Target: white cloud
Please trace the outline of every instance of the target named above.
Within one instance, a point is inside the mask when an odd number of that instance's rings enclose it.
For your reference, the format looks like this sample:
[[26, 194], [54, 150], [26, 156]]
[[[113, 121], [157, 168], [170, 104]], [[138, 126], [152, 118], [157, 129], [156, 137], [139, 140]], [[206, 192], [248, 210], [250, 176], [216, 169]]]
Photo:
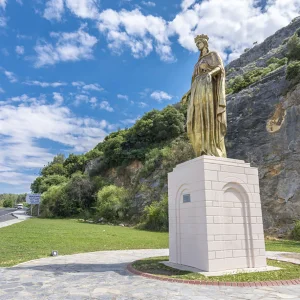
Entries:
[[155, 7], [156, 5], [157, 4], [151, 1], [142, 1], [141, 4], [142, 4], [149, 7]]
[[[27, 175], [28, 170], [35, 168], [39, 169], [52, 159], [54, 155], [50, 150], [41, 146], [40, 141], [47, 139], [61, 144], [62, 148], [71, 152], [84, 152], [91, 149], [102, 140], [107, 135], [107, 131], [110, 126], [106, 120], [99, 121], [89, 118], [80, 118], [74, 115], [67, 107], [56, 105], [50, 105], [39, 103], [21, 103], [16, 106], [11, 104], [0, 105], [0, 133], [1, 137], [0, 142], [0, 182], [8, 184], [20, 184], [25, 185], [29, 191], [29, 185], [35, 177]], [[56, 94], [57, 100], [61, 95]]]
[[98, 4], [99, 6], [98, 0], [47, 0], [46, 7], [44, 11], [44, 18], [51, 20], [55, 20], [60, 21], [64, 12], [66, 6], [73, 14], [74, 14], [78, 17], [83, 18], [96, 18], [98, 14]]
[[149, 105], [144, 102], [139, 102], [138, 104], [140, 108], [144, 108], [148, 106]]
[[145, 15], [138, 9], [130, 11], [124, 9], [120, 11], [108, 9], [100, 13], [98, 27], [100, 31], [105, 34], [108, 42], [108, 47], [113, 53], [121, 54], [127, 47], [135, 58], [145, 57], [155, 50], [162, 61], [174, 61], [170, 39], [175, 37], [183, 48], [193, 52], [198, 52], [194, 42], [194, 37], [198, 34], [208, 34], [210, 38], [210, 49], [218, 51], [225, 60], [230, 60], [240, 55], [246, 48], [251, 47], [254, 41], [260, 42], [282, 27], [287, 25], [294, 18], [300, 14], [300, 0], [268, 0], [263, 11], [259, 5], [258, 0], [232, 0], [228, 6], [228, 1], [216, 0], [199, 1], [195, 0], [182, 0], [181, 5], [181, 10], [172, 20], [168, 21], [159, 16]]
[[83, 86], [82, 88], [85, 90], [97, 91], [100, 92], [104, 90], [100, 85], [95, 83], [96, 84], [88, 84]]
[[119, 99], [127, 100], [128, 102], [129, 98], [127, 95], [118, 94], [117, 97]]
[[54, 20], [61, 20], [62, 15], [64, 11], [64, 4], [63, 0], [49, 0], [46, 4], [46, 6], [43, 17], [47, 19], [50, 20], [56, 19]]
[[100, 109], [101, 109], [105, 110], [109, 112], [113, 112], [115, 110], [110, 106], [109, 102], [105, 101], [102, 101], [99, 105]]
[[167, 93], [163, 91], [155, 91], [149, 96], [152, 98], [160, 102], [164, 100], [171, 100], [173, 97]]
[[[174, 34], [178, 36], [178, 41], [182, 47], [194, 52], [198, 51], [194, 42], [194, 37], [198, 34], [208, 34], [210, 38], [210, 48], [219, 51], [224, 59], [231, 59], [241, 54], [245, 48], [251, 47], [254, 41], [262, 42], [266, 38], [282, 27], [287, 25], [295, 17], [299, 14], [300, 6], [299, 0], [289, 0], [285, 1], [279, 0], [271, 0], [267, 1], [267, 5], [263, 11], [258, 5], [258, 0], [237, 0], [231, 1], [229, 6], [227, 1], [215, 0], [204, 1], [194, 4], [196, 1], [188, 0], [184, 0], [182, 4], [183, 11], [179, 13], [169, 25], [170, 35]], [[232, 57], [228, 57], [228, 51], [235, 53]], [[193, 4], [195, 5], [188, 9]]]
[[0, 69], [5, 75], [10, 82], [13, 83], [17, 82], [18, 80], [16, 76], [13, 72], [8, 71], [3, 68], [0, 67]]
[[76, 81], [78, 82], [72, 82], [72, 86], [79, 87], [85, 85], [85, 83], [81, 81]]
[[147, 57], [154, 49], [163, 61], [173, 61], [174, 59], [171, 49], [167, 31], [167, 23], [163, 18], [150, 15], [146, 16], [142, 14], [140, 10], [136, 9], [132, 11], [122, 10], [119, 12], [111, 9], [107, 9], [100, 14], [98, 27], [100, 31], [106, 35], [108, 42], [108, 46], [115, 54], [121, 54], [126, 47], [129, 48], [132, 54], [136, 58]]
[[39, 86], [44, 88], [51, 87], [55, 88], [58, 87], [65, 86], [68, 84], [64, 82], [42, 82], [38, 81], [34, 80], [36, 81], [27, 81], [23, 83], [30, 86]]
[[16, 49], [15, 50], [17, 54], [22, 55], [23, 55], [25, 51], [23, 46], [18, 46], [20, 45], [16, 46]]
[[55, 92], [53, 94], [53, 98], [55, 102], [56, 107], [57, 106], [61, 106], [63, 104], [64, 100], [63, 96], [59, 93]]
[[1, 105], [3, 105], [15, 103], [20, 103], [29, 104], [27, 103], [36, 104], [43, 104], [46, 102], [45, 95], [41, 94], [38, 98], [36, 97], [31, 97], [26, 94], [22, 94], [24, 95], [12, 97], [7, 99], [6, 101], [2, 101], [0, 104]]
[[183, 0], [181, 4], [181, 8], [184, 10], [186, 10], [192, 6], [196, 1], [197, 0]]
[[96, 18], [98, 14], [98, 9], [97, 7], [99, 4], [98, 0], [65, 0], [66, 4], [66, 5], [71, 11], [73, 13], [77, 16], [83, 18]]
[[5, 9], [7, 1], [6, 3], [6, 0], [0, 0], [0, 8], [1, 6], [4, 10]]
[[0, 87], [0, 93], [5, 93], [4, 89]]
[[7, 19], [5, 17], [1, 16], [0, 17], [0, 27], [5, 27], [7, 24]]
[[78, 106], [82, 103], [86, 103], [91, 105], [90, 106], [93, 108], [95, 108], [97, 107], [97, 103], [98, 101], [96, 97], [91, 97], [91, 99], [88, 95], [82, 94], [77, 94], [75, 97], [74, 105], [77, 106]]
[[78, 31], [69, 33], [63, 32], [56, 33], [52, 32], [50, 36], [57, 40], [55, 44], [51, 44], [46, 42], [40, 42], [35, 46], [35, 50], [37, 55], [35, 65], [37, 67], [41, 67], [47, 65], [53, 65], [59, 62], [74, 61], [92, 59], [93, 57], [93, 48], [98, 41], [96, 37], [89, 35], [85, 30], [85, 26], [81, 26]]

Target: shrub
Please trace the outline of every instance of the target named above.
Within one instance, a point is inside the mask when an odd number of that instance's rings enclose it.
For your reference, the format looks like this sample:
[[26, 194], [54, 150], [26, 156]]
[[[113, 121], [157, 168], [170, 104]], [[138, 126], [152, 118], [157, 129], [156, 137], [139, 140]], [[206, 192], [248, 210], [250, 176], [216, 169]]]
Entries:
[[3, 207], [8, 208], [14, 207], [13, 206], [14, 204], [12, 199], [5, 199], [3, 202]]
[[65, 190], [66, 183], [60, 185], [52, 186], [42, 195], [42, 200], [40, 206], [40, 215], [43, 217], [51, 217], [58, 216], [62, 217], [69, 216], [69, 211], [68, 213], [69, 208], [67, 204]]
[[116, 185], [110, 185], [106, 186], [99, 191], [97, 195], [97, 206], [96, 206], [99, 217], [103, 217], [107, 221], [113, 222], [124, 219], [126, 212], [126, 201], [128, 196], [128, 192], [125, 188], [114, 186]]
[[289, 40], [287, 44], [287, 49], [288, 51], [287, 56], [289, 60], [300, 60], [300, 39], [297, 33], [295, 33]]
[[282, 66], [286, 64], [287, 64], [288, 60], [286, 57], [285, 57], [281, 59], [273, 57], [271, 58], [267, 61], [267, 64], [268, 66], [272, 64], [276, 64], [278, 66]]
[[294, 62], [290, 62], [287, 68], [287, 72], [286, 77], [287, 80], [294, 80], [299, 78], [300, 80], [300, 61], [292, 61]]
[[300, 241], [300, 220], [296, 221], [294, 228], [292, 231], [291, 235], [294, 240]]
[[285, 58], [280, 59], [276, 58], [272, 58], [267, 61], [267, 67], [263, 68], [256, 68], [243, 74], [243, 76], [238, 76], [228, 82], [228, 84], [226, 88], [226, 94], [235, 93], [236, 93], [242, 90], [248, 86], [258, 81], [265, 76], [275, 70], [279, 68], [287, 63], [287, 59]]
[[150, 205], [145, 208], [143, 217], [143, 221], [138, 227], [138, 228], [143, 229], [157, 231], [168, 231], [169, 226], [168, 217], [168, 196], [165, 194], [160, 202], [154, 202]]

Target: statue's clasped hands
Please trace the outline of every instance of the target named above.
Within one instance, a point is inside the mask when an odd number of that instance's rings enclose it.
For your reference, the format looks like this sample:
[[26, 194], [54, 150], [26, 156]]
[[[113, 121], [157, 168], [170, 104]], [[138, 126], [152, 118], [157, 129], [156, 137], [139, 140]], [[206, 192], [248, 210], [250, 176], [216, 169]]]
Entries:
[[206, 77], [206, 81], [209, 83], [212, 82], [212, 76], [211, 72], [208, 72]]

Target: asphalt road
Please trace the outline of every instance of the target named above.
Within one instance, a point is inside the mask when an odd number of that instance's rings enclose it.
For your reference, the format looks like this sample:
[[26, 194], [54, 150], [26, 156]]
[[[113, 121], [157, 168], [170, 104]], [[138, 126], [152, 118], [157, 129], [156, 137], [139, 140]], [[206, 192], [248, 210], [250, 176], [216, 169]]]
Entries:
[[0, 217], [5, 215], [8, 214], [12, 213], [13, 212], [17, 210], [14, 208], [0, 208]]

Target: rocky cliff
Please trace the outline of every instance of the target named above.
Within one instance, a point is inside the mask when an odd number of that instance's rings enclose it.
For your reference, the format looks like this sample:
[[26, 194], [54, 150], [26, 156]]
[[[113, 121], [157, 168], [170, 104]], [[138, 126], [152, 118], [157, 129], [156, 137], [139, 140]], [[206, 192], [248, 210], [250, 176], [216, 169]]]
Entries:
[[[228, 156], [232, 158], [243, 159], [259, 168], [260, 183], [264, 223], [264, 228], [270, 231], [280, 227], [283, 234], [289, 228], [295, 219], [300, 219], [300, 84], [292, 86], [286, 79], [286, 66], [282, 66], [251, 85], [238, 92], [227, 97], [228, 109], [228, 129], [227, 142]], [[254, 47], [245, 53], [238, 59], [230, 63], [226, 68], [228, 75], [227, 80], [246, 73], [259, 67], [266, 67], [270, 58], [275, 57], [280, 59], [286, 56], [287, 52], [286, 42], [300, 27], [300, 18], [293, 21], [290, 25], [280, 30], [260, 44]]]

